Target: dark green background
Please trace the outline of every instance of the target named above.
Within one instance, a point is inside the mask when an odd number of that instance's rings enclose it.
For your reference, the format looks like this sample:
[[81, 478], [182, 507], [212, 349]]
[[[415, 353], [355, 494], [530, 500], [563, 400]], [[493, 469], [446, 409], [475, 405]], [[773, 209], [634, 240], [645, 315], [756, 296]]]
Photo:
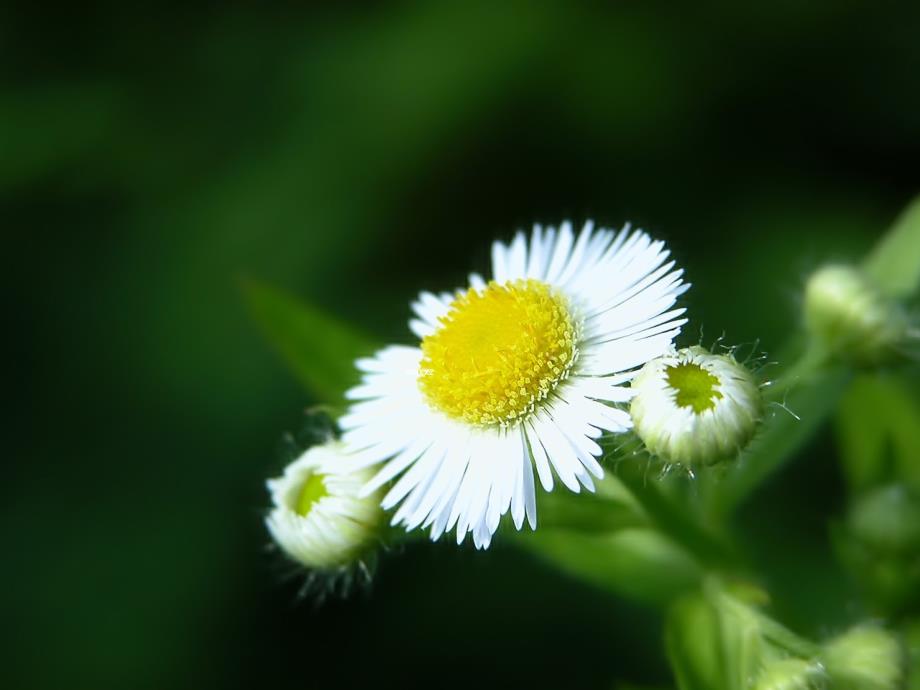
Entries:
[[[263, 480], [280, 469], [273, 447], [311, 401], [268, 348], [244, 311], [237, 280], [249, 275], [283, 287], [385, 340], [408, 341], [408, 303], [418, 289], [451, 289], [472, 269], [486, 270], [490, 240], [537, 221], [635, 222], [667, 241], [694, 285], [687, 299], [692, 319], [682, 342], [710, 341], [724, 331], [730, 344], [760, 340], [769, 353], [797, 323], [797, 296], [804, 276], [822, 260], [860, 257], [920, 186], [920, 5], [881, 2], [672, 3], [472, 2], [250, 9], [219, 3], [200, 9], [103, 3], [0, 7], [0, 184], [6, 397], [0, 595], [4, 687], [322, 687], [341, 686], [613, 687], [615, 680], [668, 685], [655, 613], [575, 584], [497, 540], [490, 553], [423, 544], [384, 560], [372, 593], [316, 610], [296, 601], [297, 586], [265, 551]], [[840, 482], [829, 439], [813, 445], [742, 514], [785, 622], [812, 635], [848, 619], [848, 585], [827, 555], [826, 520], [841, 511]]]

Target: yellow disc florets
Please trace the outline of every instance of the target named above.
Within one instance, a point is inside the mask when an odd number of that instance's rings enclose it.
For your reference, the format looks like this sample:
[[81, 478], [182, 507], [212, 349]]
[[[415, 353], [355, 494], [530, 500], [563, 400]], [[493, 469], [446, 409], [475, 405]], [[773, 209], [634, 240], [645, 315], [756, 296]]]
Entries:
[[534, 280], [518, 280], [502, 284], [491, 282], [483, 291], [472, 288], [456, 297], [447, 314], [440, 319], [441, 326], [420, 343], [423, 354], [419, 375], [419, 386], [430, 404], [450, 416], [472, 424], [506, 426], [520, 421], [566, 377], [577, 355], [576, 328], [565, 300], [544, 283]]

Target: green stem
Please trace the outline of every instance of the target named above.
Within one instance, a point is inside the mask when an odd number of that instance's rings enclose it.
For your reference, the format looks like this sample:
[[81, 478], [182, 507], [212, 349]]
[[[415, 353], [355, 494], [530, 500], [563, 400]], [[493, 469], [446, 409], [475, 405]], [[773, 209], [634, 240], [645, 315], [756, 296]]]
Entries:
[[816, 656], [820, 650], [820, 646], [809, 640], [793, 632], [764, 613], [758, 608], [740, 600], [725, 591], [720, 591], [713, 587], [711, 579], [703, 587], [709, 589], [710, 594], [719, 606], [732, 613], [740, 619], [749, 619], [755, 622], [760, 635], [777, 646], [782, 648], [792, 655], [806, 659]]
[[688, 510], [687, 502], [676, 500], [664, 492], [660, 481], [652, 481], [647, 478], [644, 471], [634, 465], [619, 470], [617, 476], [632, 492], [636, 499], [652, 520], [656, 527], [703, 564], [720, 569], [738, 567], [740, 559], [737, 552], [726, 538], [710, 529], [698, 519], [695, 512]]
[[765, 389], [764, 398], [767, 403], [782, 403], [794, 389], [808, 384], [815, 379], [828, 364], [830, 355], [828, 351], [814, 341], [809, 341], [800, 355]]
[[704, 503], [708, 524], [721, 525], [726, 523], [729, 515], [767, 479], [794, 456], [796, 451], [815, 433], [825, 419], [832, 413], [850, 378], [849, 368], [829, 363], [828, 352], [814, 345], [805, 348], [787, 369], [780, 374], [765, 394], [768, 407], [768, 416], [758, 434], [740, 458], [737, 465], [723, 477], [706, 478], [703, 483]]

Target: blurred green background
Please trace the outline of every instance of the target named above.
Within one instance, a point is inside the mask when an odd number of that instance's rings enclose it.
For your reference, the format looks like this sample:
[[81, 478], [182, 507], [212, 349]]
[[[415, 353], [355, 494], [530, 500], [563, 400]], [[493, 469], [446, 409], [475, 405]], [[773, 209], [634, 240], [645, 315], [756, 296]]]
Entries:
[[[569, 580], [497, 539], [490, 553], [421, 544], [384, 559], [372, 593], [317, 609], [296, 600], [297, 584], [266, 550], [264, 478], [280, 471], [275, 444], [312, 403], [251, 323], [238, 287], [246, 275], [278, 285], [382, 339], [408, 342], [408, 303], [419, 289], [450, 289], [487, 264], [489, 242], [533, 223], [591, 219], [616, 226], [629, 219], [669, 242], [694, 285], [686, 300], [693, 320], [682, 341], [753, 342], [770, 353], [797, 324], [797, 296], [806, 273], [824, 259], [860, 258], [920, 186], [920, 4], [845, 2], [712, 3], [680, 7], [670, 3], [471, 2], [249, 7], [228, 4], [134, 8], [115, 1], [48, 8], [36, 3], [0, 6], [0, 192], [8, 397], [0, 586], [4, 687], [315, 687], [381, 684], [406, 688], [475, 683], [477, 687], [671, 685], [656, 613]], [[831, 436], [824, 434], [747, 506], [741, 517], [785, 622], [816, 635], [858, 616], [849, 582], [831, 557], [826, 522], [842, 512], [842, 489]]]

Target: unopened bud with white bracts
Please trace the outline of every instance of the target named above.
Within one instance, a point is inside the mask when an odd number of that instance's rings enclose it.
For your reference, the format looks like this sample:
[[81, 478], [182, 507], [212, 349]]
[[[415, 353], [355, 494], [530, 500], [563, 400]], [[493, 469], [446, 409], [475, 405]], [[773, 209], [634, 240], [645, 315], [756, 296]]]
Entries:
[[828, 687], [827, 675], [824, 669], [819, 663], [793, 658], [789, 658], [771, 662], [767, 664], [758, 677], [753, 690], [823, 690]]
[[273, 507], [266, 519], [266, 525], [274, 540], [287, 556], [309, 569], [330, 570], [356, 564], [373, 549], [385, 524], [385, 516], [380, 506], [381, 495], [377, 494], [359, 498], [360, 490], [374, 474], [370, 469], [354, 471], [340, 443], [331, 441], [307, 450], [296, 460], [286, 467], [282, 476], [268, 481]]
[[631, 385], [634, 392], [630, 412], [636, 433], [650, 452], [666, 461], [688, 466], [713, 464], [736, 456], [750, 441], [763, 415], [763, 400], [760, 388], [749, 370], [729, 355], [714, 355], [698, 345], [670, 353], [647, 363], [634, 378]]
[[807, 330], [835, 355], [852, 362], [864, 364], [878, 363], [891, 356], [905, 342], [909, 332], [908, 320], [899, 305], [882, 293], [860, 269], [846, 265], [828, 265], [818, 270], [810, 276], [806, 284], [804, 299], [804, 319]]
[[833, 688], [843, 690], [896, 690], [901, 687], [904, 677], [904, 650], [896, 637], [881, 627], [870, 625], [863, 625], [855, 628], [832, 640], [824, 646], [820, 659], [831, 679]]

